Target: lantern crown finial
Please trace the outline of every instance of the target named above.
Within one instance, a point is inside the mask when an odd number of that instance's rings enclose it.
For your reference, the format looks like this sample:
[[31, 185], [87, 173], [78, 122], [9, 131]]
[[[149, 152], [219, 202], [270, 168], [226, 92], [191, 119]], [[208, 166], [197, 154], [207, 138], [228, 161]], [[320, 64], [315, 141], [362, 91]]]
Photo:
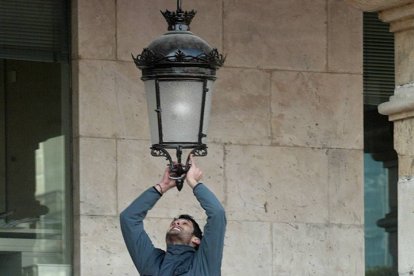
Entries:
[[168, 24], [168, 30], [171, 31], [189, 31], [190, 29], [189, 25], [196, 14], [196, 10], [187, 11], [183, 11], [181, 8], [181, 0], [177, 0], [177, 10], [174, 12], [168, 11], [170, 10], [162, 11], [161, 12]]

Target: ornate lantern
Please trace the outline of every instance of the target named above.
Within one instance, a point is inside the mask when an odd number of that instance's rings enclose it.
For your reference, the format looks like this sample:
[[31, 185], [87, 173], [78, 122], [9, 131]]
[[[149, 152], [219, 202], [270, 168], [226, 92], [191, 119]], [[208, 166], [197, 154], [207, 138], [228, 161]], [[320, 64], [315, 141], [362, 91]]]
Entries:
[[[189, 160], [190, 153], [196, 156], [207, 156], [206, 140], [213, 88], [213, 84], [216, 78], [216, 70], [223, 65], [225, 58], [215, 49], [202, 39], [191, 32], [189, 26], [196, 13], [194, 10], [184, 12], [181, 8], [181, 1], [177, 0], [177, 10], [173, 12], [169, 11], [161, 12], [168, 24], [168, 32], [151, 42], [148, 47], [143, 50], [141, 54], [133, 58], [136, 65], [142, 72], [142, 76], [145, 86], [151, 137], [151, 155], [165, 157], [169, 162], [171, 177], [177, 180], [177, 189], [181, 190], [186, 173], [190, 167]], [[184, 149], [190, 150], [186, 163], [182, 164], [181, 158]], [[167, 149], [176, 149], [177, 162], [173, 161]]]

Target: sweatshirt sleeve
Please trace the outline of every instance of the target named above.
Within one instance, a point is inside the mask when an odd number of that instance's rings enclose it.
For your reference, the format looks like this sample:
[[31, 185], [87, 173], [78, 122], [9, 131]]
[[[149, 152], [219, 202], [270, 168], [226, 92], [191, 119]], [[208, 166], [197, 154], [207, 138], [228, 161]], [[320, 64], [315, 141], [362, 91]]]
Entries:
[[141, 275], [152, 274], [158, 260], [163, 252], [159, 249], [155, 249], [155, 247], [144, 229], [143, 221], [147, 214], [147, 213], [155, 204], [159, 200], [161, 196], [155, 189], [151, 187], [144, 192], [127, 207], [120, 215], [120, 222], [122, 234], [130, 255], [138, 271]]
[[194, 194], [204, 210], [205, 210], [207, 217], [207, 222], [205, 226], [202, 240], [197, 253], [201, 258], [203, 263], [208, 268], [209, 274], [207, 275], [221, 275], [221, 265], [223, 253], [224, 241], [226, 222], [225, 210], [214, 194], [204, 185], [200, 183], [193, 190]]

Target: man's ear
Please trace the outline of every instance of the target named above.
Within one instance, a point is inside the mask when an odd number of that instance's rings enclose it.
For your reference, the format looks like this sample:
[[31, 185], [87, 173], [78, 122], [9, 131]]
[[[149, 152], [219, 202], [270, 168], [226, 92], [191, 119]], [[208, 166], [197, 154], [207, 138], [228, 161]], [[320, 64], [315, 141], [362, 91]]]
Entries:
[[196, 245], [200, 245], [201, 241], [198, 237], [194, 236], [192, 236], [191, 243], [195, 245], [196, 247]]

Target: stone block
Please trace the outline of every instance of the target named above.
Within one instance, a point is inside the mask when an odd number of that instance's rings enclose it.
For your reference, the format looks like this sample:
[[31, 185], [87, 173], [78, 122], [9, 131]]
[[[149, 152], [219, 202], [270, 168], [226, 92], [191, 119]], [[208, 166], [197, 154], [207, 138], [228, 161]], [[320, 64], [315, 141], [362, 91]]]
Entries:
[[73, 189], [72, 194], [72, 202], [73, 208], [72, 206], [74, 216], [79, 216], [80, 214], [80, 200], [81, 202], [80, 195], [80, 156], [79, 139], [80, 138], [76, 137], [72, 139], [72, 185]]
[[241, 69], [224, 69], [219, 71], [218, 75], [218, 79], [214, 89], [210, 126], [209, 129], [209, 139], [216, 142], [251, 144], [270, 144], [270, 74], [259, 70]]
[[222, 275], [233, 275], [246, 276], [253, 275], [272, 276], [272, 238], [271, 224], [267, 223], [248, 221], [243, 222], [237, 221], [228, 221], [226, 232], [224, 252], [223, 254]]
[[77, 10], [75, 10], [77, 22], [77, 26], [74, 26], [77, 33], [77, 39], [73, 42], [77, 43], [75, 50], [77, 50], [78, 58], [83, 59], [115, 59], [116, 49], [116, 11], [115, 0], [79, 0], [77, 3]]
[[402, 156], [414, 156], [414, 149], [412, 145], [412, 138], [414, 135], [414, 119], [412, 118], [407, 118], [407, 119], [395, 121], [394, 124], [394, 147], [398, 154]]
[[[151, 157], [149, 148], [150, 146], [150, 141], [122, 140], [118, 142], [118, 211], [120, 212], [124, 209], [140, 194], [145, 190], [153, 186], [161, 180], [163, 174], [167, 164], [164, 158]], [[204, 212], [193, 195], [192, 191], [184, 182], [184, 186], [181, 192], [175, 189], [171, 190], [163, 196], [151, 212], [151, 217], [166, 218], [172, 218], [180, 214], [187, 213], [197, 218], [205, 218]], [[223, 150], [222, 146], [210, 144], [208, 156], [204, 157], [196, 158], [197, 164], [203, 171], [203, 177], [202, 181], [213, 191], [220, 200], [224, 201], [224, 177]], [[174, 156], [176, 152], [171, 152]], [[172, 157], [175, 161], [175, 156]]]
[[[327, 253], [325, 255], [329, 263], [326, 274], [319, 273], [314, 275], [335, 275], [346, 276], [365, 275], [364, 250], [364, 225], [357, 226], [349, 225], [331, 225], [329, 231], [329, 240]], [[323, 258], [324, 255], [319, 255], [318, 258]]]
[[346, 225], [309, 224], [295, 223], [275, 223], [273, 226], [273, 274], [282, 276], [293, 275], [339, 275], [344, 276], [363, 275], [365, 270], [364, 263], [364, 236], [363, 227], [357, 227]]
[[78, 107], [79, 133], [81, 136], [104, 137], [116, 137], [118, 121], [117, 112], [115, 82], [115, 74], [117, 67], [115, 62], [92, 60], [80, 60], [78, 77], [79, 75]]
[[414, 179], [412, 175], [408, 177], [400, 177], [398, 184], [398, 206], [399, 204], [398, 213], [398, 237], [399, 241], [398, 246], [398, 265], [400, 273], [406, 273], [408, 275], [413, 273], [414, 259], [414, 241], [412, 237], [414, 226], [414, 203], [413, 199], [414, 195]]
[[133, 62], [118, 62], [116, 67], [117, 71], [115, 75], [116, 93], [116, 104], [118, 120], [117, 121], [117, 136], [122, 138], [131, 139], [149, 139], [150, 137], [149, 124], [147, 112], [147, 105], [144, 84], [140, 78], [141, 74]]
[[328, 151], [328, 168], [329, 198], [329, 219], [330, 223], [363, 225], [364, 221], [364, 203], [363, 156], [363, 150], [350, 150], [332, 149]]
[[328, 158], [326, 152], [322, 150], [303, 148], [264, 147], [258, 146], [231, 146], [226, 146], [226, 175], [228, 192], [227, 205], [227, 215], [230, 220], [288, 221], [324, 223], [328, 221]]
[[84, 136], [114, 138], [112, 137], [143, 139], [149, 138], [148, 121], [145, 94], [142, 81], [139, 78], [138, 71], [132, 63], [103, 61], [95, 60], [81, 60], [79, 63], [79, 89], [76, 106], [78, 106], [77, 115], [78, 113], [79, 135]]
[[[117, 57], [121, 60], [131, 60], [131, 52], [135, 57], [156, 38], [167, 32], [168, 25], [160, 12], [165, 10], [176, 11], [175, 1], [163, 1], [159, 0], [149, 1], [145, 1], [117, 0]], [[182, 10], [196, 10], [197, 14], [194, 18], [190, 26], [192, 32], [205, 40], [213, 47], [221, 50], [222, 32], [222, 8], [220, 0], [213, 0], [207, 1], [198, 0], [189, 2], [183, 2]]]
[[227, 66], [241, 67], [298, 70], [304, 70], [321, 71], [326, 69], [327, 20], [326, 1], [322, 0], [310, 1], [303, 0], [281, 1], [275, 1], [259, 0], [255, 1], [243, 0], [224, 1], [224, 25], [223, 44], [224, 50], [227, 54]]
[[403, 32], [398, 32], [394, 34], [395, 40], [395, 77], [396, 85], [403, 85], [408, 83], [412, 83], [414, 80], [414, 71], [412, 67], [414, 60], [414, 30], [407, 30]]
[[80, 275], [96, 276], [107, 275], [130, 275], [128, 276], [139, 275], [130, 257], [123, 240], [118, 217], [116, 216], [81, 216], [80, 219], [80, 243], [79, 241], [81, 262], [80, 265]]
[[[329, 241], [329, 229], [327, 225], [321, 224], [282, 223], [273, 223], [273, 275], [285, 276], [296, 275], [339, 275], [337, 274], [330, 274], [328, 270], [329, 263], [327, 254], [327, 250]], [[363, 274], [354, 274], [358, 276]]]
[[328, 0], [328, 71], [341, 72], [350, 72], [362, 74], [362, 35], [362, 12], [341, 0]]
[[115, 140], [109, 139], [80, 138], [79, 145], [79, 188], [80, 210], [80, 214], [93, 215], [117, 215], [116, 205], [117, 207], [116, 188], [116, 144]]
[[414, 156], [402, 156], [401, 154], [398, 158], [398, 174], [401, 176], [410, 176], [414, 175]]
[[78, 60], [74, 60], [73, 59], [71, 68], [72, 78], [71, 100], [72, 104], [72, 119], [71, 117], [72, 123], [72, 137], [74, 138], [79, 137], [80, 130], [79, 113], [80, 108], [79, 95], [79, 64]]
[[339, 148], [362, 149], [363, 145], [363, 135], [362, 80], [361, 75], [291, 72], [274, 72], [272, 79], [272, 127], [273, 143], [278, 145]]

